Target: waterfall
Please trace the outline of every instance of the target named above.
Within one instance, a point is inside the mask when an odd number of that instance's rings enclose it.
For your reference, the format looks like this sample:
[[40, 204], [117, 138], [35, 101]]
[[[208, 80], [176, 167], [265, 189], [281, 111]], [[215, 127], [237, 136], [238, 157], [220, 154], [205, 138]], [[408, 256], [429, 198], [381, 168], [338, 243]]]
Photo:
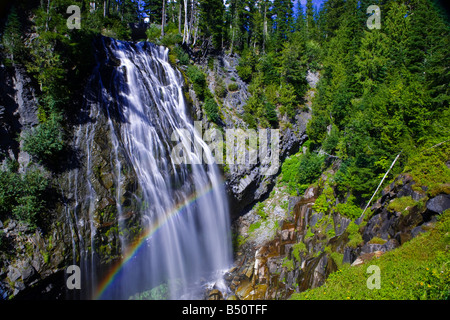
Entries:
[[[161, 297], [173, 299], [202, 298], [202, 283], [215, 280], [231, 263], [231, 253], [228, 205], [221, 175], [216, 165], [211, 160], [197, 165], [203, 158], [212, 159], [212, 154], [196, 130], [187, 112], [183, 92], [183, 76], [168, 63], [168, 48], [145, 42], [133, 43], [120, 41], [108, 38], [101, 38], [100, 53], [102, 57], [88, 85], [87, 103], [90, 123], [80, 125], [76, 135], [75, 147], [83, 153], [83, 167], [70, 184], [79, 184], [74, 190], [76, 205], [69, 216], [85, 239], [79, 242], [80, 260], [83, 265], [82, 270], [89, 270], [89, 276], [83, 275], [85, 282], [97, 287], [105, 282], [97, 299], [127, 299], [134, 294], [152, 289], [164, 293]], [[100, 129], [107, 133], [108, 146], [112, 149], [109, 160], [115, 188], [112, 192], [115, 204], [122, 257], [122, 261], [114, 270], [102, 273], [96, 265], [98, 257], [96, 243], [99, 231], [95, 221], [95, 207], [99, 197], [91, 182], [95, 177], [94, 168], [95, 134]], [[124, 211], [123, 182], [127, 166], [131, 168], [137, 181], [139, 191], [134, 192], [133, 197], [141, 204], [137, 213], [142, 225], [142, 235], [132, 243], [126, 236], [128, 227]], [[193, 144], [186, 147], [184, 155], [188, 161], [182, 164], [176, 164], [170, 156], [175, 143], [172, 136], [181, 136], [185, 142], [187, 131]]]

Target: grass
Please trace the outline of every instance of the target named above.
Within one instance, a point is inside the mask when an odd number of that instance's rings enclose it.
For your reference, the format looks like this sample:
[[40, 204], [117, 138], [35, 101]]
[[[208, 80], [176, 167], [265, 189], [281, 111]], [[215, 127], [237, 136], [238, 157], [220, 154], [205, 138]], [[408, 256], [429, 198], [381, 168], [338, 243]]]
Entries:
[[[450, 298], [450, 254], [448, 250], [450, 243], [450, 210], [447, 210], [440, 218], [433, 229], [415, 238], [396, 249], [386, 253], [379, 258], [368, 262], [362, 265], [353, 267], [347, 264], [331, 275], [323, 286], [292, 295], [290, 299], [297, 300], [312, 300], [325, 299], [336, 300], [359, 299], [423, 300], [446, 299]], [[366, 272], [369, 265], [377, 265], [380, 269], [381, 285], [380, 289], [368, 289], [367, 280], [371, 274]]]

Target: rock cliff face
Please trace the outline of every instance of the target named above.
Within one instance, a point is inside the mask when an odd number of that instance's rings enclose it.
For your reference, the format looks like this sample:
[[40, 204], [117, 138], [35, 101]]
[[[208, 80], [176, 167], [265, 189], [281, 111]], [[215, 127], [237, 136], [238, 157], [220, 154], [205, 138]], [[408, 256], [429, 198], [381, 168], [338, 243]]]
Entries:
[[24, 66], [15, 65], [11, 68], [6, 68], [3, 64], [0, 68], [0, 77], [2, 80], [2, 84], [0, 88], [0, 161], [3, 161], [6, 156], [16, 159], [23, 168], [29, 163], [29, 155], [22, 151], [17, 140], [17, 135], [21, 135], [23, 131], [32, 127], [38, 124], [36, 91], [32, 80], [26, 72]]
[[[326, 177], [324, 174], [317, 184], [322, 187], [310, 187], [302, 197], [291, 197], [283, 191], [283, 187], [277, 184], [271, 196], [261, 205], [269, 215], [262, 218], [258, 213], [257, 207], [234, 222], [234, 229], [237, 247], [234, 267], [225, 274], [225, 280], [229, 290], [223, 293], [229, 299], [287, 299], [294, 293], [321, 286], [332, 272], [336, 271], [344, 263], [355, 265], [361, 264], [386, 252], [395, 249], [429, 228], [439, 214], [450, 208], [450, 195], [443, 193], [430, 198], [424, 192], [412, 187], [415, 183], [409, 174], [402, 174], [383, 190], [381, 196], [367, 213], [361, 224], [357, 225], [348, 218], [343, 216], [335, 210], [327, 213], [319, 212], [315, 205], [316, 200], [324, 191]], [[394, 205], [405, 201], [410, 196], [414, 201], [407, 205]], [[278, 205], [284, 202], [284, 209]]]
[[[266, 163], [260, 159], [255, 163], [249, 163], [248, 158], [244, 164], [223, 166], [225, 179], [230, 202], [232, 219], [236, 218], [248, 211], [252, 204], [265, 198], [273, 187], [277, 176], [281, 169], [281, 165], [285, 158], [297, 152], [302, 144], [307, 140], [306, 126], [311, 116], [309, 111], [299, 110], [294, 120], [286, 121], [279, 129], [279, 165], [273, 174], [267, 175], [263, 174], [271, 167], [271, 163]], [[220, 111], [221, 125], [224, 130], [224, 140], [226, 130], [237, 129], [247, 130], [248, 126], [242, 118], [244, 111], [244, 107], [249, 97], [248, 86], [239, 76], [236, 69], [239, 59], [236, 55], [223, 54], [214, 58], [213, 68], [205, 61], [199, 65], [207, 75], [207, 82], [209, 90], [216, 95], [219, 87], [229, 88], [229, 84], [236, 84], [237, 89], [232, 91], [228, 89], [222, 98], [215, 97], [221, 102]], [[202, 127], [206, 130], [215, 126], [207, 120], [203, 113], [202, 106], [198, 100], [191, 86], [188, 91], [192, 101], [193, 115], [196, 120], [202, 121]], [[318, 74], [309, 73], [308, 80], [312, 89], [318, 80]], [[229, 141], [225, 141], [227, 148], [233, 148], [235, 153], [239, 153], [238, 146]], [[307, 95], [307, 106], [313, 96], [312, 90]], [[274, 146], [268, 145], [269, 149]], [[248, 139], [247, 142], [247, 152], [248, 150]]]
[[[71, 260], [69, 230], [64, 228], [64, 217], [51, 209], [48, 217], [45, 217], [46, 223], [36, 230], [31, 229], [28, 225], [9, 217], [0, 222], [0, 299], [15, 296], [19, 297], [25, 296], [36, 287], [41, 287], [43, 296], [62, 297], [62, 292], [60, 287], [63, 283], [64, 275], [61, 271], [66, 263]], [[8, 68], [0, 66], [0, 77], [2, 81], [0, 88], [0, 162], [8, 158], [17, 161], [19, 165], [19, 173], [27, 170], [30, 163], [30, 156], [22, 150], [21, 144], [17, 139], [27, 130], [38, 124], [36, 89], [35, 84], [22, 66], [14, 65]], [[49, 195], [48, 199], [55, 201], [58, 197], [54, 195]]]

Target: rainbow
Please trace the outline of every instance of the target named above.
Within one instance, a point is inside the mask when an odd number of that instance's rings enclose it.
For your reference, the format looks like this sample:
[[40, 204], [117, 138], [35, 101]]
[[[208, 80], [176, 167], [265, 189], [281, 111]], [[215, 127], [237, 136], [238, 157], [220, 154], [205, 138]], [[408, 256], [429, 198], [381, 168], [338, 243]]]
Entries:
[[208, 186], [199, 192], [193, 194], [182, 202], [176, 205], [159, 219], [157, 219], [153, 225], [145, 230], [127, 249], [124, 253], [122, 260], [117, 262], [106, 275], [104, 279], [100, 282], [94, 295], [95, 300], [101, 299], [102, 296], [111, 284], [113, 284], [120, 272], [130, 259], [132, 259], [148, 238], [153, 235], [167, 222], [181, 213], [183, 209], [187, 207], [203, 196], [204, 196], [213, 190], [213, 186]]

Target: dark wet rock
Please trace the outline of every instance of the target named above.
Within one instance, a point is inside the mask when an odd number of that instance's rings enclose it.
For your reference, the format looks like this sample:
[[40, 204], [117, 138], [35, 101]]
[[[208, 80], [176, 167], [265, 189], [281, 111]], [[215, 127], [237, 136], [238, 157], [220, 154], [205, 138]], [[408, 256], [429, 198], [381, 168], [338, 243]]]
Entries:
[[299, 291], [304, 291], [310, 288], [314, 288], [322, 285], [325, 281], [329, 274], [337, 270], [337, 267], [334, 261], [326, 254], [323, 254], [318, 257], [307, 261], [304, 270], [300, 276], [299, 281]]
[[343, 263], [353, 263], [356, 259], [358, 255], [358, 253], [356, 249], [348, 247], [347, 246], [344, 250], [343, 259]]
[[433, 198], [428, 201], [426, 205], [427, 209], [432, 212], [437, 214], [441, 214], [446, 210], [450, 208], [450, 195], [448, 194], [440, 194]]

